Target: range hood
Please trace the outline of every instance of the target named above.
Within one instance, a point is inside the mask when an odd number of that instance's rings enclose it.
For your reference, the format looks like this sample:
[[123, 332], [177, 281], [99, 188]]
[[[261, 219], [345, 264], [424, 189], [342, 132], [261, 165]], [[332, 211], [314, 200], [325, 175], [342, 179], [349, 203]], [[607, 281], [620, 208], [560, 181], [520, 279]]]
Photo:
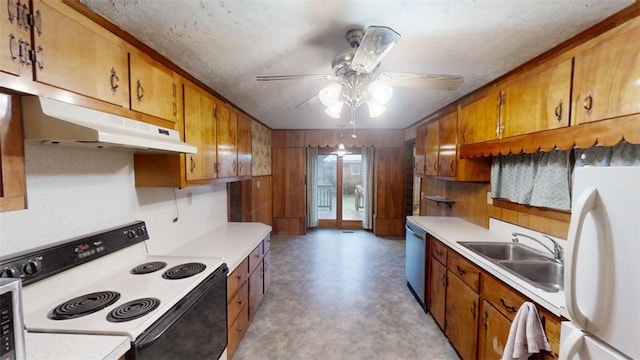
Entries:
[[197, 148], [180, 140], [180, 135], [178, 131], [115, 115], [46, 98], [34, 96], [22, 96], [22, 111], [25, 140], [36, 140], [51, 144], [60, 144], [99, 148], [120, 147], [133, 149], [137, 152], [154, 153], [164, 153], [168, 152], [183, 153], [197, 153]]

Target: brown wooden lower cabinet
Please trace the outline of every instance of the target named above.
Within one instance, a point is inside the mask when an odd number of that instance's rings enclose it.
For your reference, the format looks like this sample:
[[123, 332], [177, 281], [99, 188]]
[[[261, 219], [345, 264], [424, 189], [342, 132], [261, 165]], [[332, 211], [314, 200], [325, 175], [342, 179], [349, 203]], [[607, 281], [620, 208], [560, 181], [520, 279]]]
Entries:
[[478, 342], [478, 359], [497, 360], [501, 359], [506, 343], [510, 329], [511, 321], [492, 306], [487, 301], [483, 301], [482, 303]]
[[447, 271], [445, 266], [438, 261], [433, 256], [431, 259], [430, 290], [431, 295], [430, 300], [430, 312], [434, 319], [441, 329], [445, 330], [445, 310]]
[[258, 308], [270, 284], [271, 278], [271, 264], [270, 243], [270, 238], [268, 235], [250, 254], [227, 278], [228, 306], [227, 304], [228, 334], [227, 358], [232, 359], [235, 352]]
[[446, 301], [445, 322], [446, 320], [445, 332], [450, 341], [463, 359], [476, 359], [479, 304], [479, 295], [467, 285], [451, 271], [447, 271], [447, 278]]
[[[436, 322], [441, 327], [460, 356], [464, 359], [500, 359], [507, 341], [511, 324], [518, 310], [523, 303], [530, 300], [504, 283], [478, 268], [472, 263], [431, 236], [430, 253], [429, 296], [428, 300], [429, 310]], [[559, 350], [560, 326], [563, 319], [538, 306], [538, 310], [547, 338], [552, 350], [537, 355], [538, 359], [557, 359]]]

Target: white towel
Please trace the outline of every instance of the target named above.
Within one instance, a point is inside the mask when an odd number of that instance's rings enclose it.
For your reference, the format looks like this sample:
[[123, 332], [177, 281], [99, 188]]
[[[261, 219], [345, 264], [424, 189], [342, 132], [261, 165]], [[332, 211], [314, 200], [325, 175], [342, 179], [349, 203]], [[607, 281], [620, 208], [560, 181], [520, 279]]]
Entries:
[[538, 353], [542, 350], [551, 351], [550, 345], [549, 345], [536, 308], [534, 304], [530, 302], [525, 302], [519, 309], [511, 325], [508, 337], [501, 360], [526, 359], [533, 353]]

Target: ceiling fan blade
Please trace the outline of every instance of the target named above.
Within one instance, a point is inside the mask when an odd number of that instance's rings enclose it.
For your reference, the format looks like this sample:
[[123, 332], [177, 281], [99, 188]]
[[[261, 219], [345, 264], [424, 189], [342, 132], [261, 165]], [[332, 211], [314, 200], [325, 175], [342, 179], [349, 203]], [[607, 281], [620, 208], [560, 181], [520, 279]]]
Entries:
[[313, 105], [319, 101], [319, 100], [317, 92], [316, 94], [312, 96], [304, 101], [295, 106], [295, 109], [298, 110], [302, 110], [308, 107]]
[[339, 79], [334, 75], [324, 74], [299, 74], [297, 75], [283, 75], [261, 76], [256, 76], [256, 81], [273, 81], [288, 80], [311, 79], [315, 79], [335, 80]]
[[459, 75], [447, 75], [437, 74], [415, 73], [391, 72], [384, 72], [380, 74], [379, 80], [387, 85], [398, 86], [407, 86], [422, 87], [443, 90], [455, 90], [463, 84], [463, 77]]
[[352, 68], [359, 73], [371, 73], [386, 54], [395, 44], [400, 39], [400, 34], [388, 27], [382, 26], [372, 26], [367, 29], [355, 54], [351, 64]]

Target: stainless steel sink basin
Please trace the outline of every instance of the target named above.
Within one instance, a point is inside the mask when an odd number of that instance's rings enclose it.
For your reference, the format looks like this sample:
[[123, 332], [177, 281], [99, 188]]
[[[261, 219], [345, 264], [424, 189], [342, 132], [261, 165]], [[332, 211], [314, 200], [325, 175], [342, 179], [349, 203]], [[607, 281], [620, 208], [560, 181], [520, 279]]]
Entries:
[[534, 250], [518, 243], [486, 242], [460, 242], [460, 244], [470, 249], [479, 254], [494, 260], [546, 260], [549, 258]]
[[502, 267], [521, 279], [534, 286], [549, 292], [556, 292], [564, 287], [564, 265], [561, 263], [533, 249], [519, 243], [499, 242], [460, 242], [460, 244]]
[[541, 287], [543, 289], [549, 291], [557, 291], [563, 289], [564, 283], [564, 265], [553, 261], [499, 261], [498, 264], [504, 267], [524, 280], [535, 286]]

